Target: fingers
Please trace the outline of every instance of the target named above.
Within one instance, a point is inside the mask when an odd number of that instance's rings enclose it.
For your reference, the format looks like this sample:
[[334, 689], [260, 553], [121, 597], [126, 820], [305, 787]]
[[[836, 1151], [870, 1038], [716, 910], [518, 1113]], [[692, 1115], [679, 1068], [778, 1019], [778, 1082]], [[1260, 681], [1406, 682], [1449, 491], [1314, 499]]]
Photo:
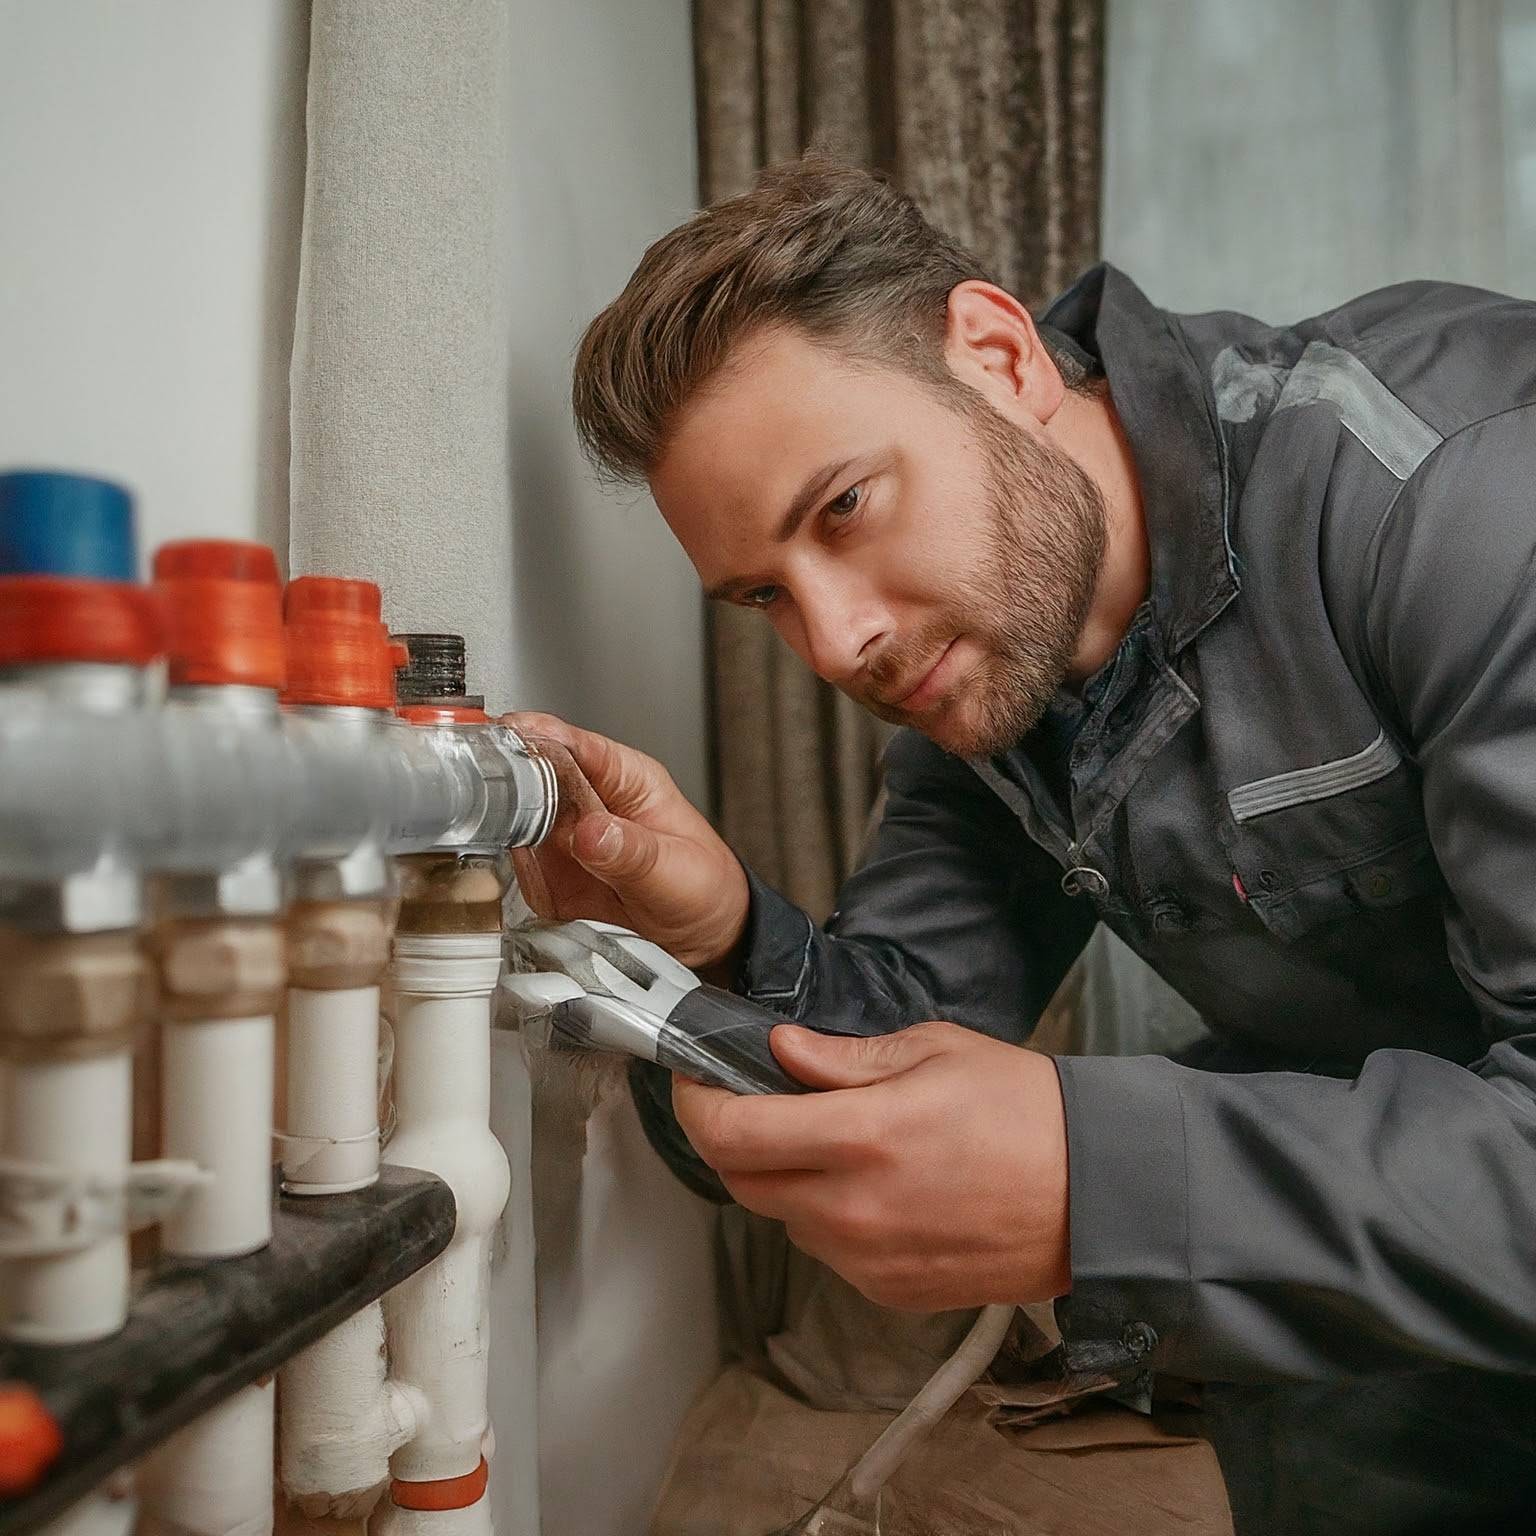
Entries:
[[673, 1104], [679, 1122], [697, 1153], [721, 1175], [818, 1170], [846, 1167], [864, 1160], [879, 1143], [866, 1125], [867, 1115], [839, 1095], [738, 1095], [679, 1077], [673, 1087]]
[[[501, 723], [509, 725], [534, 744], [554, 742], [567, 751], [603, 805], [621, 815], [633, 815], [649, 803], [666, 775], [661, 766], [640, 752], [545, 713], [517, 712], [501, 717]], [[561, 783], [562, 794], [567, 786]]]
[[602, 800], [585, 775], [569, 750], [563, 743], [546, 739], [537, 742], [538, 749], [553, 768], [558, 792], [558, 804], [555, 830], [569, 827], [572, 821], [590, 813], [607, 809]]
[[797, 1170], [765, 1173], [741, 1172], [722, 1174], [722, 1179], [735, 1202], [756, 1214], [775, 1220], [803, 1222], [807, 1206], [818, 1202], [819, 1185], [825, 1182], [825, 1175], [819, 1172]]
[[942, 1049], [943, 1032], [952, 1026], [921, 1024], [889, 1034], [864, 1037], [831, 1036], [795, 1025], [780, 1025], [772, 1031], [769, 1042], [777, 1059], [794, 1077], [812, 1087], [827, 1090], [867, 1086], [903, 1073]]
[[659, 835], [647, 828], [613, 815], [597, 814], [584, 817], [571, 832], [571, 853], [584, 867], [605, 881], [615, 883], [635, 883], [643, 881], [653, 872], [661, 858], [662, 842]]

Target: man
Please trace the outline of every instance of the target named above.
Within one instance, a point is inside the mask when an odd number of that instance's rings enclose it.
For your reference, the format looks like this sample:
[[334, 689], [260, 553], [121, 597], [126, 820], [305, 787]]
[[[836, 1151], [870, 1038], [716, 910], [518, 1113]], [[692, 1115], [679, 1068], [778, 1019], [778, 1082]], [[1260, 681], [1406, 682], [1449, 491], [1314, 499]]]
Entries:
[[[712, 598], [756, 608], [816, 672], [902, 730], [887, 755], [888, 804], [872, 854], [821, 928], [751, 877], [653, 761], [541, 716], [520, 723], [566, 740], [605, 804], [522, 870], [544, 911], [621, 921], [785, 1015], [870, 1036], [851, 1040], [780, 1028], [775, 1053], [820, 1095], [739, 1100], [693, 1083], [639, 1085], [648, 1131], [684, 1176], [768, 1216], [878, 1303], [921, 1310], [1056, 1298], [1068, 1345], [1204, 1381], [1241, 1531], [1497, 1531], [1536, 1509], [1536, 601], [1536, 306], [1449, 285], [1407, 284], [1279, 330], [1240, 315], [1170, 316], [1110, 267], [1092, 270], [1037, 323], [964, 252], [876, 179], [815, 160], [784, 167], [657, 242], [580, 347], [573, 400], [585, 447], [608, 473], [645, 480]], [[1096, 920], [1109, 925], [1202, 1012], [1217, 1042], [1203, 1060], [1052, 1058], [1019, 1047]]]

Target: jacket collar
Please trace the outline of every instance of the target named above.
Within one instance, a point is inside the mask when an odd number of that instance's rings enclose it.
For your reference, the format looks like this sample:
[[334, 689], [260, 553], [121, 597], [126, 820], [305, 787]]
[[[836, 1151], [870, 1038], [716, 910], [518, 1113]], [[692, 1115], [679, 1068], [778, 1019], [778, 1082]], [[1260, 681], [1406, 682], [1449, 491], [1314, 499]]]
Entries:
[[1175, 656], [1228, 605], [1239, 590], [1227, 533], [1227, 470], [1215, 410], [1206, 380], [1190, 352], [1174, 317], [1154, 306], [1130, 279], [1108, 263], [1090, 269], [1044, 313], [1040, 324], [1064, 338], [1104, 374], [1136, 464], [1149, 540], [1151, 571], [1149, 602], [1169, 657]]

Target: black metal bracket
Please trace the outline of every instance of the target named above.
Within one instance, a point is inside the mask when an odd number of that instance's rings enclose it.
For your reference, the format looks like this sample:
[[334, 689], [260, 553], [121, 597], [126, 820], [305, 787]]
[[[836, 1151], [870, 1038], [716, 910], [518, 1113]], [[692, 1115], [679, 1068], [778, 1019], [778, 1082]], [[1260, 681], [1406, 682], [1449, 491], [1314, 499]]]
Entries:
[[38, 1392], [63, 1432], [64, 1450], [37, 1486], [25, 1495], [0, 1499], [0, 1536], [19, 1536], [38, 1529], [99, 1485], [104, 1479], [237, 1390], [265, 1375], [424, 1266], [446, 1248], [457, 1222], [453, 1194], [439, 1178], [415, 1170], [385, 1167], [376, 1186], [354, 1193], [304, 1198], [278, 1196], [271, 1246], [246, 1257], [198, 1263], [166, 1262], [148, 1276], [122, 1332], [98, 1342], [52, 1348], [12, 1345], [0, 1350], [0, 1377], [26, 1382]]

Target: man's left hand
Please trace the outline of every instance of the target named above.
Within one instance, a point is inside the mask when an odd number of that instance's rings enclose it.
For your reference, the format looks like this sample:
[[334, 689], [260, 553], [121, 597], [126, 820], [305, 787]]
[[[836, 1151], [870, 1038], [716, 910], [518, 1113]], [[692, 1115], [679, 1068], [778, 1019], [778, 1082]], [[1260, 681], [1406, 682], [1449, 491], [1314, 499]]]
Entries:
[[734, 1198], [748, 1209], [785, 1222], [790, 1239], [880, 1305], [927, 1312], [992, 1303], [1046, 1301], [1070, 1289], [1065, 1115], [1058, 1077], [1052, 1058], [948, 1023], [933, 1022], [870, 1038], [832, 1037], [796, 1026], [778, 1026], [770, 1042], [777, 1058], [790, 1074], [824, 1093], [743, 1097], [679, 1078], [672, 1094], [679, 1122], [700, 1156], [718, 1172]]

